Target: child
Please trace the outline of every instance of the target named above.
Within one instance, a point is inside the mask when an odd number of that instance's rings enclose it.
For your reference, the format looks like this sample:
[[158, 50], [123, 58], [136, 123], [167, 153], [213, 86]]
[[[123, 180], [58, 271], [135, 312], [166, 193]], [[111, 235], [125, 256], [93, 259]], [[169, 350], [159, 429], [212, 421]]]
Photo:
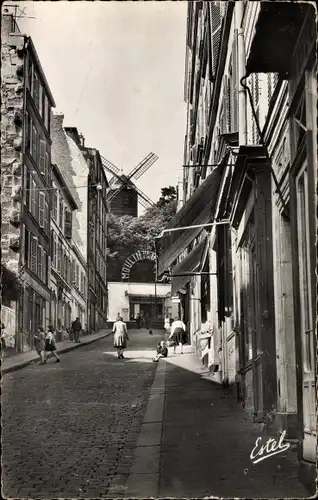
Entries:
[[162, 341], [157, 343], [157, 353], [155, 357], [153, 359], [154, 362], [159, 362], [157, 361], [161, 358], [159, 357], [167, 357], [168, 353], [168, 350], [166, 346], [164, 341]]

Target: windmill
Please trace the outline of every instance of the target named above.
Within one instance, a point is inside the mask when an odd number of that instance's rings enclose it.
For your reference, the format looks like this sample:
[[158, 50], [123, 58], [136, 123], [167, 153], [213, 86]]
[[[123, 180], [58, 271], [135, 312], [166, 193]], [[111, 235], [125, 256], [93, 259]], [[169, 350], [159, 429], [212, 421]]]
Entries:
[[[124, 175], [121, 170], [108, 160], [101, 155], [101, 158], [103, 166], [107, 171], [111, 173], [113, 177], [109, 180], [109, 186], [112, 191], [108, 198], [109, 203], [126, 187], [134, 190], [138, 196], [138, 202], [146, 209], [154, 205], [154, 202], [133, 183], [131, 179], [138, 179], [158, 160], [158, 156], [153, 153], [149, 153], [143, 160], [130, 171], [128, 175]], [[117, 183], [119, 187], [115, 187]]]

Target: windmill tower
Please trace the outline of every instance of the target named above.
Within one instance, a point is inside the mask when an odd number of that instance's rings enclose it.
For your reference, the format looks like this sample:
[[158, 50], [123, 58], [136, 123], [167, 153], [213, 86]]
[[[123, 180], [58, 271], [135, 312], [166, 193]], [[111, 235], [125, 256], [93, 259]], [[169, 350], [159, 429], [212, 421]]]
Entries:
[[113, 175], [112, 176], [109, 182], [108, 200], [110, 207], [110, 212], [118, 216], [128, 215], [136, 217], [138, 216], [138, 204], [139, 204], [146, 209], [154, 205], [151, 199], [136, 186], [132, 179], [139, 179], [154, 163], [158, 158], [154, 153], [150, 153], [127, 175], [123, 174], [118, 167], [117, 167], [104, 157], [101, 157], [104, 168]]

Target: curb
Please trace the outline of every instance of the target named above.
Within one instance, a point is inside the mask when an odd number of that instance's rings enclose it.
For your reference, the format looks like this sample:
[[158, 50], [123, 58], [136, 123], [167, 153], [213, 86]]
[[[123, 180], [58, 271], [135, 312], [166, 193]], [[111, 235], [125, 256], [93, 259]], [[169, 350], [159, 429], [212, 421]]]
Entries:
[[[99, 337], [90, 340], [82, 343], [82, 342], [71, 345], [60, 350], [58, 350], [58, 353], [61, 354], [66, 353], [80, 347], [84, 346], [89, 345], [97, 341], [107, 337], [113, 333], [111, 332], [107, 332]], [[26, 361], [20, 363], [7, 368], [1, 369], [1, 375], [2, 375], [16, 371], [36, 362], [38, 360], [38, 356], [37, 358]]]

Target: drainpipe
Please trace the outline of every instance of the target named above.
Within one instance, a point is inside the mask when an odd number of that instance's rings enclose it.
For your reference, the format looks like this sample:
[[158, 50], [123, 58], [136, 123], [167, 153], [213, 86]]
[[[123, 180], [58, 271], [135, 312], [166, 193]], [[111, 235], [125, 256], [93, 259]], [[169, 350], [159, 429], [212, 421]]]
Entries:
[[243, 7], [243, 2], [236, 2], [235, 9], [236, 9], [235, 13], [236, 27], [238, 34], [238, 77], [239, 85], [238, 96], [239, 114], [238, 112], [239, 120], [239, 145], [247, 145], [247, 105], [246, 92], [245, 88], [241, 85], [241, 80], [246, 74], [246, 57], [245, 53], [244, 30], [242, 25], [244, 12]]

